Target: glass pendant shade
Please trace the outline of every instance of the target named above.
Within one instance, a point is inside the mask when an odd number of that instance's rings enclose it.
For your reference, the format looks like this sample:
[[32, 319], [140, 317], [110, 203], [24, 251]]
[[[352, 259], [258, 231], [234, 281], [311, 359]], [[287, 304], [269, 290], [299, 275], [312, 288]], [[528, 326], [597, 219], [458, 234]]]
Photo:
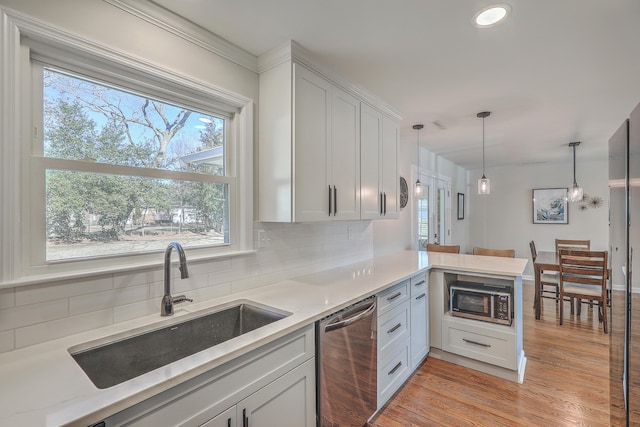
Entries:
[[422, 187], [422, 185], [419, 179], [416, 181], [415, 188], [415, 194], [417, 195], [421, 195], [423, 190]]
[[583, 200], [584, 195], [583, 188], [579, 186], [578, 185], [578, 184], [574, 182], [574, 186], [569, 189], [568, 200], [571, 202], [579, 202]]
[[478, 190], [477, 190], [479, 195], [489, 195], [490, 193], [490, 180], [483, 175], [478, 181]]

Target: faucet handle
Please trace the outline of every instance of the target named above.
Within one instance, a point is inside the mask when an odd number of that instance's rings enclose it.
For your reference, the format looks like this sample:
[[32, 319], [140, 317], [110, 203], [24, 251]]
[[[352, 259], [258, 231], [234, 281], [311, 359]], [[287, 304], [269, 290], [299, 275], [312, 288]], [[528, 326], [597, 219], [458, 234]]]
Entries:
[[173, 298], [173, 303], [176, 304], [186, 302], [193, 302], [193, 299], [188, 298], [184, 295], [179, 295], [174, 297]]

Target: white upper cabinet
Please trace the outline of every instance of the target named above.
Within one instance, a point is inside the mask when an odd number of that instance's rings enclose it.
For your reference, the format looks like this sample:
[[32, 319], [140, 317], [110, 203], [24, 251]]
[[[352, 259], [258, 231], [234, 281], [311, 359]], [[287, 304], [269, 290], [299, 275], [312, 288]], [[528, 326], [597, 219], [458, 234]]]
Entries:
[[359, 123], [360, 101], [299, 64], [294, 64], [294, 141], [295, 161], [293, 165], [294, 221], [317, 221], [342, 219], [351, 220], [360, 218], [360, 164]]
[[[288, 46], [259, 58], [260, 78], [258, 168], [258, 222], [302, 222], [390, 218], [398, 216], [397, 140], [399, 116], [388, 109], [390, 119], [361, 101], [371, 98], [347, 82], [337, 82], [309, 65], [310, 61], [302, 48], [292, 42]], [[361, 107], [375, 112], [379, 118], [373, 119], [361, 112]], [[294, 60], [294, 50], [303, 58]], [[386, 141], [393, 141], [393, 146], [385, 147]], [[369, 120], [378, 120], [375, 125]], [[367, 147], [361, 145], [364, 140]]]
[[397, 155], [399, 132], [398, 123], [371, 107], [363, 103], [361, 108], [361, 219], [399, 218], [399, 204], [398, 191], [399, 181], [397, 167]]
[[381, 185], [383, 196], [383, 217], [395, 219], [399, 217], [399, 178], [397, 162], [399, 139], [399, 127], [397, 122], [384, 115], [382, 126], [381, 164], [380, 169], [382, 174]]
[[380, 176], [381, 154], [380, 149], [382, 142], [382, 127], [383, 117], [381, 113], [365, 104], [361, 104], [361, 109], [361, 215], [362, 219], [377, 219], [382, 217], [383, 209], [383, 199], [382, 190], [380, 184]]

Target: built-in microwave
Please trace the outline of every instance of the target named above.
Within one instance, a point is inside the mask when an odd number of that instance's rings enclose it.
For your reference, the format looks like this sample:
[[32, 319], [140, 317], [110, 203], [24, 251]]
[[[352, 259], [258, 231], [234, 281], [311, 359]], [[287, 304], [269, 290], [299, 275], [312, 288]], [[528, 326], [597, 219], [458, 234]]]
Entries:
[[449, 309], [451, 315], [502, 324], [511, 325], [512, 321], [512, 295], [509, 287], [499, 287], [477, 283], [459, 281], [449, 287]]

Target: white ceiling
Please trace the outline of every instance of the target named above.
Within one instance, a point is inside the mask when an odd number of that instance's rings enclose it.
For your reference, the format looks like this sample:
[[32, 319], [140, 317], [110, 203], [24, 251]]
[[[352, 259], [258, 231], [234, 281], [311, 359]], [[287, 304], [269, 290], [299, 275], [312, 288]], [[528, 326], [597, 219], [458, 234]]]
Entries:
[[[288, 40], [294, 40], [310, 51], [320, 62], [384, 100], [402, 114], [401, 139], [403, 144], [416, 143], [417, 135], [412, 125], [424, 123], [419, 139], [422, 146], [468, 169], [481, 167], [482, 121], [475, 114], [485, 110], [493, 112], [486, 120], [486, 165], [491, 166], [570, 161], [572, 153], [567, 143], [578, 140], [577, 159], [607, 158], [607, 140], [640, 101], [640, 1], [635, 0], [212, 0], [152, 0], [258, 57]], [[489, 29], [479, 29], [470, 24], [475, 11], [494, 3], [510, 3], [512, 10], [508, 21]], [[443, 130], [432, 125], [438, 120], [447, 127]]]

